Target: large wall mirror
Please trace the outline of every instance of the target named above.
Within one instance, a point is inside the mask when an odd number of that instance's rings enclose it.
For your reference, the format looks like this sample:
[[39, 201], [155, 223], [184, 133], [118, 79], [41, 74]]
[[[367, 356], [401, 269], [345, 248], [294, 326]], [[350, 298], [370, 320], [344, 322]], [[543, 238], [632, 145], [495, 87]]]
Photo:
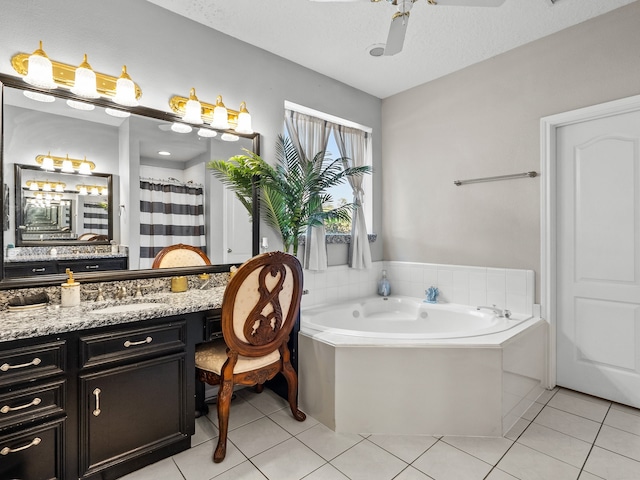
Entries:
[[[77, 100], [71, 92], [61, 89], [54, 90], [51, 102], [34, 101], [31, 93], [41, 93], [17, 78], [0, 74], [2, 85], [2, 139], [3, 275], [0, 288], [52, 284], [58, 279], [26, 275], [18, 279], [7, 279], [5, 273], [7, 251], [13, 248], [43, 247], [41, 253], [76, 245], [102, 245], [103, 249], [114, 244], [127, 253], [126, 272], [104, 272], [101, 280], [163, 276], [171, 272], [151, 271], [146, 235], [162, 235], [172, 239], [169, 243], [182, 243], [180, 220], [168, 221], [169, 227], [160, 228], [143, 211], [145, 202], [157, 202], [156, 197], [148, 198], [145, 185], [150, 184], [156, 190], [175, 185], [188, 190], [197, 189], [203, 197], [199, 230], [202, 247], [213, 263], [209, 271], [226, 271], [230, 264], [240, 263], [258, 252], [259, 226], [227, 189], [207, 171], [206, 164], [213, 159], [225, 159], [242, 153], [244, 149], [259, 153], [259, 134], [230, 136], [218, 131], [215, 137], [200, 136], [196, 127], [189, 133], [177, 133], [171, 130], [172, 123], [179, 120], [176, 114], [140, 107], [125, 109], [131, 116], [119, 117], [106, 114], [111, 102], [103, 99], [95, 100], [92, 110], [81, 110], [68, 107], [67, 100]], [[55, 159], [55, 168], [43, 168], [43, 159]], [[78, 172], [76, 167], [86, 160], [91, 169]], [[256, 200], [253, 218], [259, 218]], [[61, 166], [68, 158], [67, 169], [63, 172]], [[188, 274], [193, 268], [186, 267], [183, 271]]]

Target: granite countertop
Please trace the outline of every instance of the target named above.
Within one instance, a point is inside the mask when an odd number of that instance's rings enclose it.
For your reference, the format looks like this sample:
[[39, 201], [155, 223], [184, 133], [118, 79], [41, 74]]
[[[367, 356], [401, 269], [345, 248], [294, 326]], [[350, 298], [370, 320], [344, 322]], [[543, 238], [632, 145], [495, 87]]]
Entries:
[[[141, 298], [130, 297], [122, 300], [109, 300], [97, 302], [84, 302], [76, 307], [64, 308], [59, 305], [48, 305], [44, 308], [14, 312], [5, 311], [1, 313], [0, 326], [0, 342], [31, 338], [133, 322], [156, 318], [197, 312], [221, 308], [225, 287], [221, 286], [203, 290], [192, 289], [182, 293], [163, 292], [145, 295]], [[119, 305], [144, 304], [157, 303], [157, 307], [121, 312], [93, 312], [98, 310]]]
[[74, 253], [64, 254], [60, 253], [54, 256], [48, 254], [40, 255], [20, 255], [12, 257], [5, 255], [4, 260], [5, 263], [19, 263], [41, 261], [66, 260], [104, 259], [113, 258], [121, 258], [129, 256], [125, 253], [97, 252], [88, 253]]

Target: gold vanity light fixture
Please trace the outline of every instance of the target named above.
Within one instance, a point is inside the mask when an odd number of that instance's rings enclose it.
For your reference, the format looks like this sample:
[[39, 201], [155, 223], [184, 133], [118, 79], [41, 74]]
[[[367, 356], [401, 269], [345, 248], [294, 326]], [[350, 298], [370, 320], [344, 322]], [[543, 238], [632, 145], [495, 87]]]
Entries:
[[107, 186], [102, 185], [82, 184], [77, 184], [76, 187], [76, 191], [78, 191], [80, 195], [95, 195], [93, 196], [101, 195], [105, 196], [108, 195], [108, 190]]
[[86, 160], [86, 155], [83, 160], [69, 158], [69, 156], [63, 157], [54, 156], [49, 154], [47, 155], [37, 155], [35, 159], [36, 163], [40, 165], [42, 169], [52, 171], [58, 169], [64, 173], [73, 173], [77, 172], [84, 175], [91, 175], [92, 170], [96, 167], [94, 162]]
[[[199, 101], [195, 94], [195, 90], [192, 87], [189, 98], [178, 96], [173, 96], [169, 102], [170, 107], [173, 111], [181, 116], [184, 122], [199, 125], [204, 122], [210, 124], [213, 128], [221, 130], [233, 129], [236, 133], [245, 134], [252, 134], [251, 117], [245, 102], [241, 102], [239, 111], [228, 109], [224, 104], [222, 100], [222, 96], [218, 95], [214, 104]], [[199, 112], [197, 109], [197, 104], [191, 102], [196, 100], [200, 106]]]
[[27, 180], [25, 183], [26, 187], [31, 191], [39, 191], [50, 192], [55, 190], [57, 192], [64, 191], [66, 184], [62, 182], [53, 182], [46, 180], [43, 181], [39, 180]]
[[[121, 75], [116, 77], [93, 71], [87, 60], [86, 53], [79, 67], [50, 60], [42, 48], [42, 40], [40, 46], [32, 54], [18, 53], [12, 57], [11, 62], [15, 71], [24, 77], [25, 82], [42, 89], [54, 89], [60, 86], [67, 88], [80, 97], [88, 99], [96, 98], [103, 96], [110, 99], [116, 104], [129, 107], [138, 106], [138, 100], [142, 94], [140, 87], [133, 82], [127, 72], [125, 64], [122, 69]], [[74, 102], [78, 104], [90, 105], [83, 102]]]

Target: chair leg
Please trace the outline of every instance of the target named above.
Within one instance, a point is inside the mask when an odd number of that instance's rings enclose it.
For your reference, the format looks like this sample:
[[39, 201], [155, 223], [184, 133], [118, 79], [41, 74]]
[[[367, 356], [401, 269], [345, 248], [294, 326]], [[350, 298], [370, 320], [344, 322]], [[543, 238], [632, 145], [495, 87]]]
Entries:
[[233, 381], [229, 380], [223, 380], [220, 385], [217, 402], [218, 421], [219, 433], [219, 441], [214, 453], [214, 462], [219, 463], [225, 458], [226, 452], [226, 447], [228, 428], [228, 423], [231, 397], [233, 392]]
[[296, 420], [303, 421], [306, 419], [306, 415], [298, 409], [297, 402], [298, 382], [297, 375], [290, 362], [288, 349], [284, 351], [283, 360], [283, 366], [282, 373], [287, 381], [288, 389], [288, 400], [292, 414]]
[[254, 387], [254, 389], [255, 393], [259, 394], [262, 393], [262, 392], [264, 388], [264, 384], [256, 384]]

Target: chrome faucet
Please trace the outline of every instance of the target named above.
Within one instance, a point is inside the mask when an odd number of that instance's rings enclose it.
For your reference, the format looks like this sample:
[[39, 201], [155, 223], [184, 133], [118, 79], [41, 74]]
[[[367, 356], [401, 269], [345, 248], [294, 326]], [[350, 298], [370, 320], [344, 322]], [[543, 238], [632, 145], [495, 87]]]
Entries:
[[496, 307], [495, 303], [494, 305], [490, 306], [479, 306], [478, 305], [477, 310], [486, 309], [493, 311], [496, 315], [497, 317], [501, 318], [505, 317], [510, 319], [511, 313], [509, 310], [505, 309], [504, 310]]

